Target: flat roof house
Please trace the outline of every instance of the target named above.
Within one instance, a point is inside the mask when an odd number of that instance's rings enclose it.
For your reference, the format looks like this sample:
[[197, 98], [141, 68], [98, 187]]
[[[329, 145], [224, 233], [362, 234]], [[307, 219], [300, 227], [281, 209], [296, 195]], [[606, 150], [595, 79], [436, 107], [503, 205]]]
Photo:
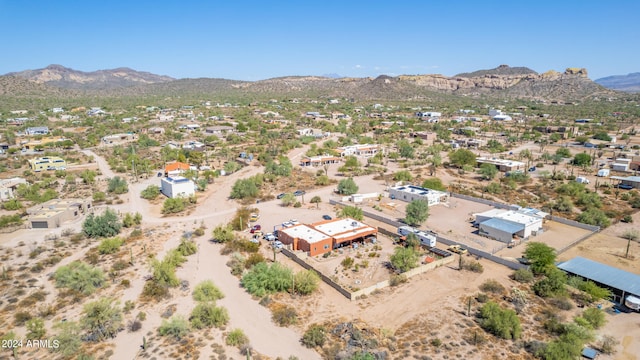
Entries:
[[25, 133], [28, 135], [45, 135], [49, 134], [49, 128], [45, 126], [41, 126], [39, 127], [30, 127], [25, 130]]
[[495, 165], [497, 169], [503, 172], [522, 170], [524, 170], [526, 164], [522, 162], [513, 160], [501, 159], [481, 157], [477, 157], [476, 162], [478, 163], [478, 167], [485, 163]]
[[429, 206], [430, 206], [448, 202], [449, 194], [446, 192], [430, 189], [412, 185], [401, 185], [389, 188], [389, 193], [391, 198], [409, 202], [416, 200], [426, 200]]
[[300, 160], [300, 166], [304, 167], [307, 166], [318, 167], [327, 164], [333, 164], [341, 162], [341, 158], [333, 156], [315, 156], [311, 157], [305, 156]]
[[310, 256], [320, 255], [334, 249], [351, 243], [356, 240], [363, 240], [371, 236], [375, 236], [378, 232], [377, 228], [372, 227], [363, 223], [350, 218], [342, 218], [310, 224], [301, 224], [281, 229], [278, 236], [279, 240], [284, 244], [291, 245], [293, 249], [308, 252]]
[[194, 195], [196, 186], [192, 180], [179, 176], [174, 177], [166, 177], [161, 179], [161, 193], [170, 198], [184, 197], [188, 197]]
[[340, 153], [341, 157], [350, 156], [354, 155], [357, 156], [363, 156], [367, 157], [376, 155], [377, 153], [381, 151], [381, 146], [377, 144], [357, 144], [359, 145], [354, 145], [343, 147], [339, 147], [338, 150]]
[[34, 172], [39, 172], [43, 170], [66, 170], [66, 161], [59, 157], [53, 156], [48, 157], [41, 157], [33, 159], [28, 160], [31, 170], [36, 171]]
[[60, 227], [62, 223], [75, 219], [90, 211], [92, 204], [90, 199], [53, 199], [44, 203], [33, 206], [27, 209], [27, 213], [29, 216], [29, 224], [30, 228], [53, 228]]
[[17, 177], [7, 179], [0, 179], [0, 201], [9, 200], [15, 198], [13, 193], [20, 184], [27, 184], [27, 181], [23, 178]]

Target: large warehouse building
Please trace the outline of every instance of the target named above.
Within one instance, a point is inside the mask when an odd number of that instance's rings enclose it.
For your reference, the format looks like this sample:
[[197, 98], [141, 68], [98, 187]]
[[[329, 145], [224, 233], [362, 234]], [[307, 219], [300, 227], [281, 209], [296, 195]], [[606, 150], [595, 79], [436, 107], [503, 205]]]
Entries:
[[541, 232], [544, 218], [547, 214], [540, 212], [533, 212], [528, 209], [516, 210], [493, 209], [482, 213], [475, 214], [475, 222], [478, 226], [480, 235], [488, 237], [506, 243], [510, 243], [515, 239], [526, 239], [533, 235], [534, 236]]
[[363, 241], [373, 236], [377, 236], [378, 230], [375, 228], [350, 218], [339, 219], [324, 221], [312, 224], [301, 224], [281, 229], [278, 233], [278, 238], [283, 244], [291, 246], [293, 250], [298, 250], [308, 252], [310, 256], [320, 255], [328, 252], [335, 248], [350, 244], [354, 241]]
[[608, 288], [612, 291], [612, 300], [619, 303], [624, 303], [629, 307], [637, 310], [640, 305], [640, 275], [632, 273], [581, 257], [576, 257], [558, 265], [557, 267], [571, 275], [575, 275], [594, 282], [598, 285]]

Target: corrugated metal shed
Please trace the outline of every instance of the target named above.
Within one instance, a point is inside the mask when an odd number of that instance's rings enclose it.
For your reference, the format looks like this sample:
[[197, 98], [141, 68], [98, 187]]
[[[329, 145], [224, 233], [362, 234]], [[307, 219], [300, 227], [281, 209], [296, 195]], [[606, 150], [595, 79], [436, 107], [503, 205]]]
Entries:
[[581, 257], [577, 257], [562, 263], [557, 266], [560, 269], [565, 271], [608, 286], [612, 288], [621, 290], [625, 292], [640, 296], [640, 275], [632, 273]]
[[517, 233], [525, 229], [525, 224], [521, 224], [514, 222], [498, 218], [493, 218], [480, 223], [483, 228], [489, 227], [505, 232], [513, 234]]

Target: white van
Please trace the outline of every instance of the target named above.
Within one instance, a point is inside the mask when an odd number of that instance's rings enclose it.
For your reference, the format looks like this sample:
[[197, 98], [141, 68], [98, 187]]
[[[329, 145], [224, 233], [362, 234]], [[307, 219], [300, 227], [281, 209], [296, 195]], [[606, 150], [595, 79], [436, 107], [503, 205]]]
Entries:
[[577, 176], [579, 177], [576, 177], [575, 181], [579, 183], [585, 184], [589, 184], [590, 182], [588, 178], [581, 176]]

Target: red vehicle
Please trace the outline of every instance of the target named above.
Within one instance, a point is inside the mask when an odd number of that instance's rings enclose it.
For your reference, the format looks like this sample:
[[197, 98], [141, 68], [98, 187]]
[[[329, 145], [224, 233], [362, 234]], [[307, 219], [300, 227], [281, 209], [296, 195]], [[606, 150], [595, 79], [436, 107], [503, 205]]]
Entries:
[[251, 228], [250, 233], [252, 233], [252, 234], [257, 231], [260, 230], [261, 230], [261, 225], [257, 224], [255, 225]]

